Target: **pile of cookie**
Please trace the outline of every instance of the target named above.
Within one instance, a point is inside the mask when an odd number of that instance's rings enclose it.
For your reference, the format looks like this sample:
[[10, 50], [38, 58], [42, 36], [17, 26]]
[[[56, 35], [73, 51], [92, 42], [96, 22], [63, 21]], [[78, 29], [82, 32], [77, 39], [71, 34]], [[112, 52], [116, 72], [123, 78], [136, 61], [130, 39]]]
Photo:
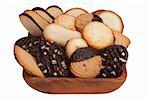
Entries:
[[123, 22], [120, 16], [114, 12], [109, 10], [98, 10], [94, 12], [90, 13], [85, 10], [81, 8], [72, 8], [65, 12], [63, 12], [61, 8], [57, 6], [49, 6], [46, 10], [42, 8], [38, 7], [34, 8], [31, 10], [27, 10], [22, 13], [19, 17], [22, 24], [29, 32], [27, 36], [17, 40], [14, 46], [14, 51], [15, 57], [18, 62], [24, 69], [28, 73], [33, 76], [42, 77], [42, 78], [49, 77], [69, 77], [92, 78], [107, 78], [120, 77], [125, 68], [125, 65], [127, 61], [128, 57], [128, 53], [126, 48], [130, 45], [130, 39], [123, 35], [123, 29], [124, 27]]

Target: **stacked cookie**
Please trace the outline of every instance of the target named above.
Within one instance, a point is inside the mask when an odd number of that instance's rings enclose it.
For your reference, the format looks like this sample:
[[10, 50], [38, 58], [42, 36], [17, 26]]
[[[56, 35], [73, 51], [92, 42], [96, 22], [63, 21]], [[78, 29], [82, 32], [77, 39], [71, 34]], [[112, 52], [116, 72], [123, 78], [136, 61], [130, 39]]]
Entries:
[[27, 72], [31, 75], [39, 77], [68, 77], [74, 76], [82, 78], [96, 78], [94, 77], [103, 78], [107, 78], [118, 77], [122, 74], [123, 70], [128, 58], [128, 53], [126, 48], [130, 45], [130, 39], [123, 35], [123, 30], [124, 26], [121, 17], [113, 11], [105, 10], [100, 10], [90, 13], [80, 8], [74, 8], [70, 9], [64, 13], [60, 7], [56, 6], [50, 6], [45, 10], [39, 7], [34, 8], [31, 10], [27, 10], [22, 13], [19, 17], [21, 22], [24, 26], [29, 32], [28, 36], [20, 39], [16, 41], [14, 49], [16, 58], [19, 63], [24, 69]]

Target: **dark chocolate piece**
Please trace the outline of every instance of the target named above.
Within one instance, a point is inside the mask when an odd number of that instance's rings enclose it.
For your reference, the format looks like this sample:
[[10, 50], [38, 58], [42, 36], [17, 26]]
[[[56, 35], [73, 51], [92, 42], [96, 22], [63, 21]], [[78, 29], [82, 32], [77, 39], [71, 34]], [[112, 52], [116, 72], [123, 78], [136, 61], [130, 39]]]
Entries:
[[128, 57], [128, 53], [125, 47], [124, 47], [120, 45], [115, 45], [111, 46], [100, 51], [100, 54], [103, 59], [102, 64], [104, 67], [105, 68], [100, 71], [100, 75], [97, 77], [108, 77], [106, 78], [119, 77], [121, 75], [124, 69], [124, 67], [126, 63]]
[[80, 48], [78, 49], [71, 55], [70, 60], [72, 62], [77, 62], [85, 60], [95, 56], [99, 54], [98, 51], [92, 48], [88, 47], [83, 47], [85, 48]]
[[98, 16], [94, 14], [93, 13], [93, 17], [92, 21], [97, 21], [102, 22], [102, 19]]

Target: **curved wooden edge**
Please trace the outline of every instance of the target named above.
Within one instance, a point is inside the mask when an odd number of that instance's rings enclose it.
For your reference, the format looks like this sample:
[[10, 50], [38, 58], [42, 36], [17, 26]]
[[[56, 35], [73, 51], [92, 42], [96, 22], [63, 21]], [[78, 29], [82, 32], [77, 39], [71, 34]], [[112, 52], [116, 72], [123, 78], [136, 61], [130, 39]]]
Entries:
[[34, 89], [44, 93], [55, 94], [97, 94], [108, 93], [113, 91], [121, 87], [121, 85], [125, 82], [127, 75], [127, 73], [126, 68], [123, 73], [120, 77], [116, 78], [84, 78], [80, 78], [62, 77], [53, 77], [45, 78], [33, 77], [28, 74], [24, 71], [23, 72], [23, 77], [27, 84]]

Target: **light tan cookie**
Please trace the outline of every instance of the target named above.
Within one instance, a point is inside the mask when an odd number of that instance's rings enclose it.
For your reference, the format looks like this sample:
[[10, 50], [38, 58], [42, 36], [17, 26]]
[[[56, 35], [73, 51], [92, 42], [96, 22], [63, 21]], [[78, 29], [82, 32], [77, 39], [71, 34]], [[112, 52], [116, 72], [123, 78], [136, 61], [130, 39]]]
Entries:
[[102, 18], [104, 24], [105, 24], [111, 28], [113, 30], [117, 32], [123, 33], [121, 32], [123, 32], [123, 28], [124, 28], [123, 22], [120, 16], [114, 12], [113, 11], [105, 10], [106, 11], [102, 11], [100, 14], [96, 14], [101, 18]]
[[70, 9], [64, 13], [67, 14], [74, 16], [75, 17], [76, 17], [84, 13], [89, 13], [85, 10], [80, 8], [73, 8], [71, 9]]
[[71, 63], [71, 65], [70, 69], [73, 74], [78, 77], [85, 78], [94, 78], [100, 73], [100, 69], [101, 69], [99, 65], [101, 61], [101, 60], [100, 56], [95, 56], [95, 57], [88, 59], [84, 61], [79, 62], [75, 62]]
[[85, 78], [94, 78], [99, 74], [101, 69], [102, 59], [98, 54], [97, 56], [97, 50], [87, 47], [83, 47], [85, 48], [80, 48], [75, 51], [71, 56], [70, 61], [71, 61], [71, 65], [70, 69], [73, 74], [78, 77]]
[[45, 78], [45, 77], [42, 72], [39, 68], [34, 57], [27, 52], [23, 49], [20, 47], [16, 45], [14, 47], [14, 52], [16, 57], [18, 61], [22, 67], [33, 75], [39, 77]]
[[111, 45], [113, 45], [114, 40], [114, 36], [111, 29], [102, 23], [100, 22], [98, 22], [94, 21], [96, 22], [91, 22], [84, 27], [83, 33], [83, 37], [89, 45], [90, 46], [94, 48], [99, 50], [100, 49], [106, 48], [107, 47]]
[[29, 32], [30, 33], [33, 35], [37, 36], [41, 36], [42, 34], [43, 29], [48, 25], [49, 25], [49, 22], [47, 21], [37, 13], [31, 10], [25, 10], [27, 11], [23, 11], [25, 12], [19, 16], [20, 18], [21, 23], [24, 25], [24, 26]]
[[97, 21], [102, 22], [102, 19], [98, 16], [93, 14], [85, 13], [86, 14], [82, 14], [77, 17], [75, 21], [75, 26], [78, 31], [83, 32], [83, 28], [89, 23], [93, 21]]
[[45, 28], [45, 29], [43, 33], [44, 38], [49, 41], [53, 40], [54, 41], [63, 46], [65, 46], [68, 40], [78, 37], [82, 37], [80, 32], [71, 30], [63, 27], [57, 24], [53, 23], [49, 25]]
[[47, 12], [55, 18], [63, 14], [63, 12], [61, 8], [55, 5], [51, 6], [46, 9]]
[[65, 14], [58, 16], [54, 21], [54, 23], [58, 24], [64, 27], [72, 30], [76, 30], [75, 25], [75, 20], [76, 18], [72, 16], [67, 14]]
[[113, 33], [114, 33], [115, 40], [114, 44], [117, 45], [121, 45], [125, 47], [126, 49], [128, 47], [131, 42], [129, 38], [128, 38], [124, 35], [122, 33], [118, 33], [114, 31]]
[[71, 56], [77, 49], [85, 47], [89, 47], [88, 46], [85, 40], [81, 38], [74, 38], [70, 40], [69, 40], [66, 45], [66, 53], [69, 59]]
[[43, 29], [42, 29], [36, 21], [30, 16], [27, 14], [23, 13], [19, 15], [20, 20], [24, 27], [28, 30], [30, 34], [37, 36], [41, 36], [42, 34]]
[[37, 13], [50, 23], [52, 23], [54, 18], [54, 17], [50, 15], [47, 11], [42, 8], [38, 7], [34, 7], [36, 8], [31, 9]]

